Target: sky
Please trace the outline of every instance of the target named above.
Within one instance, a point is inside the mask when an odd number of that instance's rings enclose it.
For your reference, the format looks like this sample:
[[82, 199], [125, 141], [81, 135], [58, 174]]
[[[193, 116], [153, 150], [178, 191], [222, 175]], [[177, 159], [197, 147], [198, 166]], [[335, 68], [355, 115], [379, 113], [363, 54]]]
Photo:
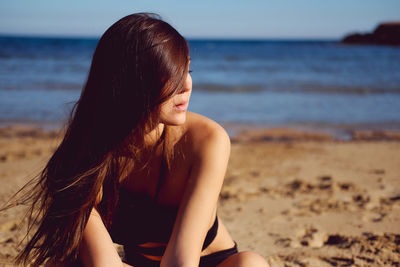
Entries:
[[125, 15], [138, 12], [156, 12], [187, 38], [215, 38], [222, 39], [237, 38], [254, 39], [337, 39], [354, 32], [371, 32], [380, 22], [391, 21], [400, 21], [400, 0], [195, 0], [144, 0], [140, 1], [132, 0], [25, 0], [0, 0], [0, 34], [46, 36], [79, 36], [98, 37], [114, 22]]

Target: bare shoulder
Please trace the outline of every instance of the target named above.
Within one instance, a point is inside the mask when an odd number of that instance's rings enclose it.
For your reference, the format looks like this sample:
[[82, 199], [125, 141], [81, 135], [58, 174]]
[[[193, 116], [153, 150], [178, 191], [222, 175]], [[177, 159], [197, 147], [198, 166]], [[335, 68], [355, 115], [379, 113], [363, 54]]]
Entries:
[[215, 150], [219, 150], [218, 153], [228, 153], [229, 156], [230, 148], [230, 139], [225, 129], [216, 122], [206, 117], [196, 113], [188, 112], [187, 114], [186, 129], [186, 133], [192, 152], [196, 152], [201, 153], [206, 151]]

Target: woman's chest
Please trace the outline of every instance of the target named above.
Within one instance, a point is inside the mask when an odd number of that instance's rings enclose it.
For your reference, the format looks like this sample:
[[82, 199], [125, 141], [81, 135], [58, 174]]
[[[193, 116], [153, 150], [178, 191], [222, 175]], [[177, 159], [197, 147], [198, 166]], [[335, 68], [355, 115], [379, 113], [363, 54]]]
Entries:
[[152, 158], [140, 168], [134, 169], [121, 182], [121, 187], [122, 187], [132, 194], [144, 195], [155, 201], [154, 202], [162, 206], [178, 207], [183, 195], [190, 175], [191, 163], [189, 157], [185, 157], [181, 155], [177, 155], [167, 162], [162, 156]]
[[178, 208], [183, 195], [190, 172], [189, 163], [182, 157], [179, 161], [176, 157], [169, 166], [164, 163], [154, 161], [148, 163], [146, 168], [132, 173], [122, 181], [119, 193], [118, 205], [114, 214], [111, 232], [110, 232], [114, 242], [126, 245], [129, 244], [140, 244], [147, 241], [167, 243], [177, 215]]

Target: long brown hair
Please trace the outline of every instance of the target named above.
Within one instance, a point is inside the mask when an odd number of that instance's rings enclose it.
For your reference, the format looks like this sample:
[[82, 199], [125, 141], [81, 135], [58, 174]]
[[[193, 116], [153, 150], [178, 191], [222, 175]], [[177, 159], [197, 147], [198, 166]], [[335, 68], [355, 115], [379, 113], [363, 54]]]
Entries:
[[49, 259], [53, 261], [73, 260], [77, 258], [79, 245], [92, 208], [96, 205], [99, 194], [103, 195], [99, 210], [107, 227], [110, 226], [113, 209], [118, 199], [119, 178], [125, 166], [121, 156], [129, 152], [134, 160], [143, 149], [145, 132], [158, 125], [159, 108], [162, 103], [181, 89], [188, 70], [189, 53], [187, 41], [172, 27], [154, 14], [140, 13], [124, 17], [111, 26], [100, 39], [94, 53], [89, 74], [81, 95], [72, 112], [62, 141], [41, 173], [32, 193], [28, 198], [31, 202], [29, 229], [33, 234], [16, 259], [16, 263], [39, 265]]

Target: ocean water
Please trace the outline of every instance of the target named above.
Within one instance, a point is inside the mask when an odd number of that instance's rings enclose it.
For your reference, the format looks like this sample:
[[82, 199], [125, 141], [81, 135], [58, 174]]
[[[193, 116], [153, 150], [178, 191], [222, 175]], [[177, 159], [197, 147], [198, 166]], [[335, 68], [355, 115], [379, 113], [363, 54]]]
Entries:
[[[193, 91], [189, 110], [205, 115], [221, 123], [236, 123], [266, 126], [321, 125], [377, 125], [384, 128], [393, 125], [400, 126], [400, 47], [380, 46], [353, 46], [343, 45], [336, 41], [296, 40], [189, 40], [192, 63]], [[1, 36], [0, 41], [0, 123], [27, 123], [31, 124], [61, 126], [66, 119], [73, 104], [78, 98], [87, 75], [97, 39], [83, 38], [50, 38]]]

